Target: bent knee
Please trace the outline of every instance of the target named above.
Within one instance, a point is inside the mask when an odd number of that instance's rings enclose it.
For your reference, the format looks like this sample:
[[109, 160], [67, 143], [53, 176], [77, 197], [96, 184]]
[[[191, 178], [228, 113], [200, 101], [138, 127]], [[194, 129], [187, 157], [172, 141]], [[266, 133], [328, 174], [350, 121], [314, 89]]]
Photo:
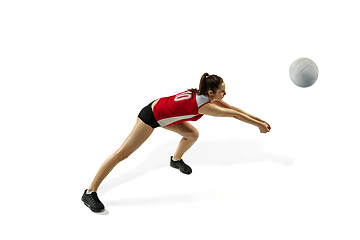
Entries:
[[195, 141], [197, 140], [199, 136], [199, 132], [196, 130], [197, 131], [193, 131], [186, 134], [185, 138], [191, 141]]

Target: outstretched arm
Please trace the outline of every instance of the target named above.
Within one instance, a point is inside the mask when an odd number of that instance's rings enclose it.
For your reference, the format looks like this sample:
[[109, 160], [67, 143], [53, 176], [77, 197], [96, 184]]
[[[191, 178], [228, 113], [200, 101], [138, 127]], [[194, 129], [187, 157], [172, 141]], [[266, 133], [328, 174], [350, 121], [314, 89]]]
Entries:
[[224, 107], [220, 107], [214, 104], [210, 103], [206, 104], [200, 108], [198, 112], [201, 114], [220, 117], [233, 117], [244, 122], [251, 124], [255, 126], [259, 127], [261, 133], [265, 133], [269, 131], [266, 124], [251, 117], [241, 112], [237, 111], [236, 110]]
[[222, 100], [220, 101], [215, 101], [212, 103], [220, 107], [231, 109], [237, 111], [250, 117], [256, 120], [257, 121], [267, 124], [269, 127], [269, 129], [271, 129], [270, 125], [266, 122], [265, 121], [254, 116], [238, 108], [232, 106]]

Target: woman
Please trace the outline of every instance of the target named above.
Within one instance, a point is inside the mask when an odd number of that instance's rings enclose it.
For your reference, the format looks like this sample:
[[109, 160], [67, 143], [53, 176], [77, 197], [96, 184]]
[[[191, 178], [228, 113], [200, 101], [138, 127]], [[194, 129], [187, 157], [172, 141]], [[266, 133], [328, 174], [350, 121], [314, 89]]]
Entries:
[[99, 186], [104, 179], [117, 164], [128, 157], [145, 142], [152, 133], [156, 127], [160, 127], [177, 133], [183, 136], [174, 154], [170, 160], [170, 166], [179, 170], [185, 174], [189, 174], [193, 171], [182, 159], [183, 154], [194, 144], [198, 137], [198, 131], [187, 121], [196, 121], [204, 115], [223, 117], [232, 117], [258, 127], [261, 133], [265, 133], [269, 132], [271, 128], [269, 124], [262, 120], [247, 113], [224, 102], [222, 99], [226, 94], [225, 89], [225, 85], [222, 78], [215, 75], [211, 75], [204, 73], [201, 78], [199, 86], [199, 90], [195, 89], [191, 89], [173, 96], [157, 99], [141, 110], [138, 116], [136, 124], [132, 131], [121, 147], [104, 162], [98, 171], [90, 186], [83, 194], [82, 199], [85, 205], [95, 212], [100, 212], [104, 210], [104, 206], [99, 199], [96, 192]]

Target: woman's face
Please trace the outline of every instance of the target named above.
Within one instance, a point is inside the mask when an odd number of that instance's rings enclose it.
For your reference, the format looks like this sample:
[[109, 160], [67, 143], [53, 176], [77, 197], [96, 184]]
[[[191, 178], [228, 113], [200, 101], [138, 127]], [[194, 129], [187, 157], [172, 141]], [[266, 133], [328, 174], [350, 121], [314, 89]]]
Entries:
[[219, 85], [219, 89], [217, 90], [215, 94], [211, 91], [209, 91], [209, 98], [211, 102], [216, 100], [220, 101], [226, 94], [225, 88], [225, 84], [223, 83]]

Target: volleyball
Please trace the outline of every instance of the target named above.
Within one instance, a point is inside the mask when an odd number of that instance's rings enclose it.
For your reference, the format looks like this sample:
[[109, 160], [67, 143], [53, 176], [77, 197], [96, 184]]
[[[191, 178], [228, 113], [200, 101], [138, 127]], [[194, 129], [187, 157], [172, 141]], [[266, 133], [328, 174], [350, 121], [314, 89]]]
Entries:
[[306, 58], [300, 58], [296, 60], [291, 64], [289, 73], [292, 81], [297, 86], [305, 88], [310, 86], [313, 85], [316, 81], [318, 77], [318, 68], [316, 64], [310, 59]]

